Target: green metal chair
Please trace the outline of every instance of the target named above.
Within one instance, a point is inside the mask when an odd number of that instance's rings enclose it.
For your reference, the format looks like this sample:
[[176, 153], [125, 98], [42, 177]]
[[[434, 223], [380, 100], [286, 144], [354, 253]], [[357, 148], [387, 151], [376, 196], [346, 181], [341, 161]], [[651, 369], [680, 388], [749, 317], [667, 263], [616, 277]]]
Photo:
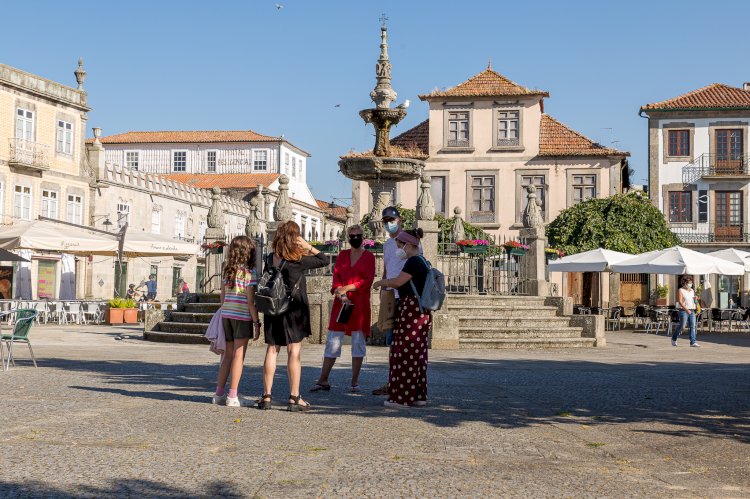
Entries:
[[10, 366], [11, 361], [15, 367], [15, 362], [13, 358], [13, 344], [16, 342], [25, 342], [28, 346], [34, 366], [37, 367], [31, 344], [29, 338], [29, 332], [38, 314], [37, 310], [31, 309], [18, 309], [16, 312], [16, 320], [12, 334], [4, 334], [0, 336], [0, 360], [2, 360], [2, 342], [4, 342], [8, 350], [8, 356], [2, 368], [6, 371]]

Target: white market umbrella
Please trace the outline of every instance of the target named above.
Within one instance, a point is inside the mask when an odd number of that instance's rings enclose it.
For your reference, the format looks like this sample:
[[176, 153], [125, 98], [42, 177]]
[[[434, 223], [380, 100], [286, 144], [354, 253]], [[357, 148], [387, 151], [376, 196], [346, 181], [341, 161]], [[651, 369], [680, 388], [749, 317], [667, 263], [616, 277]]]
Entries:
[[747, 259], [750, 257], [750, 252], [734, 249], [736, 248], [730, 248], [728, 249], [720, 250], [708, 253], [706, 254], [744, 266], [746, 272], [750, 272], [750, 260]]
[[118, 243], [116, 234], [110, 235], [82, 227], [45, 220], [36, 220], [29, 222], [24, 222], [9, 226], [0, 226], [0, 248], [8, 250], [18, 249], [41, 250], [63, 253], [92, 255], [116, 255], [118, 250]]
[[142, 231], [126, 231], [123, 246], [123, 255], [129, 257], [173, 256], [184, 255], [196, 255], [199, 251], [199, 246], [196, 244], [174, 239], [170, 239], [154, 234]]
[[610, 270], [610, 266], [633, 257], [633, 255], [615, 251], [599, 248], [597, 249], [566, 256], [557, 260], [553, 261], [548, 264], [549, 271], [554, 272], [601, 272]]
[[698, 252], [679, 246], [643, 253], [632, 258], [610, 266], [613, 271], [621, 273], [642, 273], [675, 275], [688, 274], [692, 275], [703, 274], [741, 275], [746, 271], [743, 266], [703, 253]]

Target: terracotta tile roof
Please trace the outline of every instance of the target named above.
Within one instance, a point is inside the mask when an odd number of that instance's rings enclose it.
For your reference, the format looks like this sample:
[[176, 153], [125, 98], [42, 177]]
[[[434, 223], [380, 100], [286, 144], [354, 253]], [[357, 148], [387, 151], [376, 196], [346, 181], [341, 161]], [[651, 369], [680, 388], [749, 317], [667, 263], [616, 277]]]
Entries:
[[318, 207], [322, 209], [328, 213], [331, 217], [345, 221], [347, 217], [346, 207], [336, 205], [335, 203], [331, 203], [324, 201], [320, 200], [316, 200]]
[[428, 94], [419, 95], [420, 100], [425, 100], [436, 97], [479, 97], [502, 96], [538, 96], [549, 97], [549, 93], [541, 90], [534, 90], [517, 84], [488, 67], [487, 69], [462, 83], [444, 91], [436, 90]]
[[718, 83], [712, 84], [673, 98], [659, 102], [648, 104], [641, 107], [641, 111], [658, 110], [692, 110], [715, 109], [750, 109], [750, 92], [736, 87]]
[[276, 173], [234, 174], [201, 174], [177, 173], [175, 174], [161, 175], [162, 177], [197, 188], [209, 189], [215, 186], [223, 189], [238, 188], [255, 188], [259, 185], [263, 185], [267, 189], [280, 175]]
[[406, 131], [391, 139], [391, 144], [408, 150], [413, 148], [417, 148], [427, 156], [429, 152], [429, 118], [414, 127]]
[[540, 143], [539, 156], [629, 156], [630, 153], [606, 147], [596, 143], [568, 127], [546, 114], [542, 114], [540, 125]]
[[[278, 142], [283, 140], [282, 138], [263, 135], [250, 130], [245, 131], [132, 131], [119, 134], [102, 137], [100, 139], [102, 143], [107, 144], [150, 143], [171, 143], [214, 142]], [[88, 140], [93, 142], [93, 138]]]

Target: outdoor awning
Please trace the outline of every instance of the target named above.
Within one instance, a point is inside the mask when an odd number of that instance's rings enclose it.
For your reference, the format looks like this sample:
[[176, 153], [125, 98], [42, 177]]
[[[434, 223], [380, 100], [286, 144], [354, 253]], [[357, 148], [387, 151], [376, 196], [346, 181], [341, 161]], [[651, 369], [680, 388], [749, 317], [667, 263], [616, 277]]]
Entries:
[[19, 249], [25, 249], [75, 254], [96, 255], [116, 255], [118, 250], [118, 242], [115, 234], [110, 235], [83, 227], [43, 220], [36, 220], [29, 222], [24, 222], [9, 226], [0, 226], [0, 248], [8, 250]]
[[634, 256], [629, 254], [599, 248], [597, 249], [570, 255], [549, 263], [548, 267], [550, 272], [598, 272], [609, 271], [612, 264], [618, 263], [633, 257]]
[[750, 260], [747, 259], [750, 257], [750, 252], [743, 251], [732, 248], [722, 250], [706, 253], [709, 255], [719, 258], [744, 266], [746, 272], [750, 272]]
[[743, 275], [745, 271], [744, 267], [739, 265], [704, 253], [700, 253], [680, 246], [676, 246], [671, 248], [644, 253], [611, 266], [612, 271], [622, 273], [642, 273], [675, 275], [688, 274], [692, 275], [705, 274]]
[[185, 255], [196, 255], [199, 251], [199, 245], [181, 240], [168, 239], [161, 236], [143, 231], [128, 230], [125, 234], [125, 238], [123, 248], [123, 256], [130, 257], [174, 256]]
[[4, 249], [0, 249], [0, 262], [28, 262], [30, 261], [22, 257]]

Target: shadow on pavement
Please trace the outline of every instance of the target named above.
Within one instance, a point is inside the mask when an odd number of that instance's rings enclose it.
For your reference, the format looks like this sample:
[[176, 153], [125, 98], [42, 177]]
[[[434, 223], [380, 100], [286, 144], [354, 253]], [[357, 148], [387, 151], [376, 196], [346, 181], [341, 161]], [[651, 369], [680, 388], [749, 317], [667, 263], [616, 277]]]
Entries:
[[51, 498], [106, 497], [185, 498], [223, 497], [231, 499], [248, 497], [230, 484], [218, 481], [205, 484], [202, 492], [187, 491], [178, 487], [147, 480], [123, 480], [115, 482], [109, 488], [80, 485], [75, 485], [75, 492], [54, 487], [51, 483], [37, 481], [20, 483], [10, 482], [0, 482], [0, 493], [4, 497], [38, 497]]

